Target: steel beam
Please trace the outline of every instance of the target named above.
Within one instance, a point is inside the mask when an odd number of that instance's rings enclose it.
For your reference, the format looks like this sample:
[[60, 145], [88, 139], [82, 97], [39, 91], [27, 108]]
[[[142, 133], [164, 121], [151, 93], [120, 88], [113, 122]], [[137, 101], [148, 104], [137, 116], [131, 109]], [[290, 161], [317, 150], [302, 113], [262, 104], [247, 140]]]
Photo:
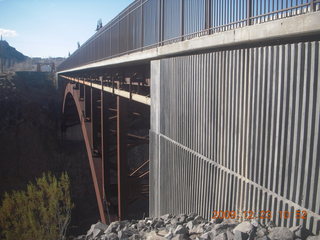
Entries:
[[[109, 124], [109, 117], [110, 99], [108, 102], [108, 97], [110, 97], [108, 93], [101, 91], [101, 145], [102, 167], [102, 181], [103, 197], [106, 208], [108, 208], [110, 201], [110, 169], [112, 168], [110, 162], [110, 155], [108, 154], [109, 150], [109, 141], [110, 137], [109, 128], [110, 128]], [[107, 214], [108, 220], [108, 222], [111, 222], [109, 214]]]
[[128, 176], [127, 163], [127, 108], [128, 100], [124, 98], [118, 96], [117, 99], [117, 163], [118, 185], [118, 214], [119, 220], [125, 219], [127, 215], [126, 209], [127, 197], [127, 180]]
[[84, 100], [84, 85], [82, 84], [80, 84], [79, 88], [80, 86], [80, 95], [79, 100], [82, 101]]
[[84, 95], [85, 107], [84, 111], [86, 120], [90, 120], [91, 116], [91, 87], [86, 85], [84, 87]]
[[[129, 99], [130, 97], [130, 93], [127, 91], [122, 90], [113, 88], [114, 87], [103, 86], [103, 91], [111, 93], [115, 95], [123, 97]], [[87, 81], [83, 81], [76, 78], [75, 78], [62, 75], [59, 76], [73, 82], [78, 82], [85, 85], [93, 88], [100, 89], [102, 88], [101, 84], [91, 83], [93, 82]], [[131, 99], [134, 101], [147, 105], [150, 105], [150, 101], [151, 101], [150, 97], [132, 93], [131, 95]]]
[[93, 152], [94, 155], [97, 156], [99, 155], [100, 141], [100, 136], [101, 129], [100, 131], [101, 121], [100, 117], [101, 111], [101, 106], [100, 95], [101, 95], [99, 90], [94, 88], [91, 88], [91, 130], [92, 128], [91, 136], [91, 140]]

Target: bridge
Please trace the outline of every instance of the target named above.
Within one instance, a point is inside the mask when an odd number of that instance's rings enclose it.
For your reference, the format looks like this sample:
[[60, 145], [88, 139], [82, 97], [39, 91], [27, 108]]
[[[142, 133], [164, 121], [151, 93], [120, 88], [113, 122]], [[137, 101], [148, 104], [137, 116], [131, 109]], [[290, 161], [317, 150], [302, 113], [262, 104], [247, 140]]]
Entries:
[[135, 217], [143, 212], [155, 217], [167, 213], [196, 212], [209, 220], [218, 210], [221, 218], [234, 210], [241, 219], [256, 216], [263, 221], [271, 219], [278, 225], [290, 227], [301, 223], [315, 233], [320, 233], [320, 88], [319, 75], [320, 1], [308, 0], [136, 0], [96, 33], [57, 68], [59, 87], [64, 90], [63, 110], [64, 114], [63, 128], [67, 131], [69, 127], [80, 123], [87, 150], [101, 219], [104, 222]]

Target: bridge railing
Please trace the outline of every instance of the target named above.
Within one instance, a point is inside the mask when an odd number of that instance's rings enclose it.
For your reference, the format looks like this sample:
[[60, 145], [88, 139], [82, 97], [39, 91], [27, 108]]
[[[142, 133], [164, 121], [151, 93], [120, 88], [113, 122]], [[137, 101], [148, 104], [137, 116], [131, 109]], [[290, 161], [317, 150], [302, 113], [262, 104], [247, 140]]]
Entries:
[[96, 33], [67, 59], [58, 67], [58, 71], [62, 71], [95, 62], [112, 58], [131, 53], [193, 38], [242, 27], [297, 15], [320, 10], [320, 0], [136, 0], [125, 9], [116, 17]]

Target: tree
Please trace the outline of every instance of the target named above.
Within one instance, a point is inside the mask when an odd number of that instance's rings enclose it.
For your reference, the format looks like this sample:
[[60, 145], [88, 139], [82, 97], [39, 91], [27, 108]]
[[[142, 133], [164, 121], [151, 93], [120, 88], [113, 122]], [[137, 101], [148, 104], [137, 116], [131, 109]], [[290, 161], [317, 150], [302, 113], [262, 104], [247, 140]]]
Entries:
[[40, 240], [64, 240], [66, 235], [66, 231], [71, 219], [71, 211], [74, 206], [71, 200], [70, 191], [70, 183], [68, 175], [64, 173], [58, 179], [49, 172], [36, 180], [35, 184], [29, 183], [25, 191], [14, 191], [10, 194], [6, 193], [0, 208], [0, 227], [5, 240], [14, 240], [18, 239], [23, 240], [31, 240], [35, 239]]

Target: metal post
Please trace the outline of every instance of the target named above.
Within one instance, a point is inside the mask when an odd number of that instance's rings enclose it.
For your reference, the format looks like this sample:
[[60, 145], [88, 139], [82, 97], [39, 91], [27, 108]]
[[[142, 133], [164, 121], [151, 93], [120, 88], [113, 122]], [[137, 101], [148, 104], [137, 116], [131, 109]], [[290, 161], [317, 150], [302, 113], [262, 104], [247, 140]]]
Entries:
[[144, 46], [144, 13], [143, 8], [144, 4], [143, 2], [145, 1], [141, 0], [141, 48], [145, 47]]
[[251, 25], [251, 18], [250, 20], [251, 16], [251, 7], [252, 9], [251, 4], [251, 0], [247, 0], [247, 26]]
[[185, 40], [184, 39], [183, 35], [184, 37], [184, 0], [180, 0], [180, 14], [181, 20], [180, 18], [181, 27], [180, 32], [181, 30], [181, 41]]
[[310, 5], [310, 11], [313, 12], [315, 11], [315, 5], [314, 1], [316, 0], [311, 0]]
[[127, 99], [117, 96], [117, 171], [118, 177], [117, 175], [118, 181], [118, 215], [120, 221], [126, 218], [127, 193], [127, 179], [128, 175], [127, 166]]
[[162, 46], [163, 45], [164, 37], [164, 0], [160, 0], [158, 1], [159, 7], [159, 46]]
[[211, 1], [213, 0], [206, 0], [205, 3], [205, 29], [207, 30], [207, 34], [211, 34], [211, 30], [210, 30], [212, 26], [211, 27], [212, 23], [211, 7], [212, 2]]

